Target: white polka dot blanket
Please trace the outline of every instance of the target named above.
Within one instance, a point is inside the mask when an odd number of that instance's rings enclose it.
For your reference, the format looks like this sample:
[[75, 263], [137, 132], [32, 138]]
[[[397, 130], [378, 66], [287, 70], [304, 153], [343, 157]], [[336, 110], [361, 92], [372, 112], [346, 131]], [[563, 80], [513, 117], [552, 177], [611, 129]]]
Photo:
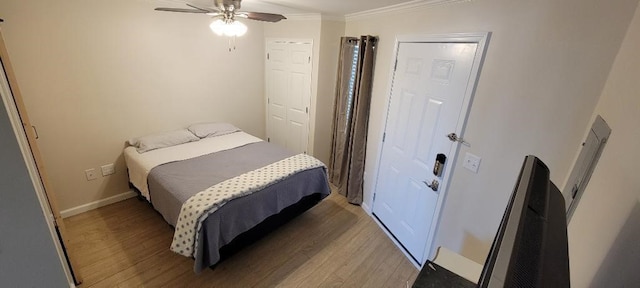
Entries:
[[298, 154], [258, 169], [243, 174], [219, 183], [200, 192], [193, 196], [183, 203], [176, 225], [171, 250], [184, 256], [193, 257], [196, 250], [197, 241], [202, 223], [208, 216], [216, 211], [230, 200], [251, 194], [280, 181], [299, 172], [319, 167], [327, 168], [322, 162], [311, 156], [304, 154]]

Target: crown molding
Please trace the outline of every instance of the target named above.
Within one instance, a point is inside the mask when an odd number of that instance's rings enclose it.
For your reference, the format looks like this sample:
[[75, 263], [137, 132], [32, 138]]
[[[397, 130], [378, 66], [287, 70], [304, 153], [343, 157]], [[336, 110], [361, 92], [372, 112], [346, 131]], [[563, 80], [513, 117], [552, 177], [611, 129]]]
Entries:
[[437, 6], [446, 4], [464, 2], [469, 2], [473, 0], [414, 0], [407, 2], [403, 3], [380, 8], [373, 9], [349, 14], [345, 15], [345, 19], [347, 22], [351, 21], [364, 19], [384, 14], [395, 12], [406, 12], [418, 8]]
[[319, 13], [298, 13], [292, 14], [294, 13], [290, 14], [284, 14], [284, 15], [287, 19], [285, 20], [291, 20], [295, 21], [304, 20], [321, 20], [321, 14]]
[[298, 21], [310, 20], [321, 21], [340, 21], [344, 22], [345, 20], [345, 16], [331, 15], [316, 13], [300, 13], [298, 14], [285, 14], [285, 17], [287, 17], [287, 20]]

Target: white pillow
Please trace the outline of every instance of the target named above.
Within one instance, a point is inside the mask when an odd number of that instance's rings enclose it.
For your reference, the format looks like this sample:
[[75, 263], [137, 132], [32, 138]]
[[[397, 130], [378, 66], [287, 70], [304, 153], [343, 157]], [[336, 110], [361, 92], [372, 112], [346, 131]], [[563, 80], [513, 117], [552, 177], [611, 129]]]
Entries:
[[188, 127], [189, 132], [190, 131], [198, 137], [202, 138], [213, 137], [228, 134], [235, 132], [240, 131], [240, 129], [228, 123], [201, 123], [199, 124], [194, 124]]
[[140, 153], [142, 153], [153, 150], [177, 145], [181, 144], [201, 140], [188, 130], [186, 129], [179, 130], [161, 133], [154, 134], [132, 139], [128, 141], [130, 145], [135, 146], [137, 151]]

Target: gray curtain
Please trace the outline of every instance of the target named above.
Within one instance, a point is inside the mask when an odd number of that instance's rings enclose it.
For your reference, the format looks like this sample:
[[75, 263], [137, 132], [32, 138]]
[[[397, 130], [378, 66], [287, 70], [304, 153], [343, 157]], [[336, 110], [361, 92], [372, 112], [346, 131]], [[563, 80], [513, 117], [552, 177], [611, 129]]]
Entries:
[[345, 196], [349, 203], [361, 205], [363, 197], [363, 181], [368, 123], [371, 99], [371, 92], [375, 51], [377, 37], [369, 36], [361, 36], [360, 38], [350, 37], [342, 37], [338, 69], [332, 139], [332, 144], [329, 174], [330, 181], [337, 189], [340, 194]]

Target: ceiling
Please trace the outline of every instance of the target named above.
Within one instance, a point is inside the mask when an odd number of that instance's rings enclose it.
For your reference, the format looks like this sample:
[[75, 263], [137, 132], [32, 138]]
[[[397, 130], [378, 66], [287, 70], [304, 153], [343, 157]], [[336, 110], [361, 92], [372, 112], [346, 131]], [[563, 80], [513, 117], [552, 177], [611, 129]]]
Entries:
[[[342, 16], [354, 13], [410, 2], [420, 2], [420, 0], [242, 0], [242, 11], [249, 11], [275, 13], [284, 14], [300, 14], [317, 13], [325, 15], [338, 16]], [[213, 0], [159, 0], [159, 6], [171, 3], [171, 7], [183, 7], [185, 3], [190, 3], [201, 6], [213, 6]]]

